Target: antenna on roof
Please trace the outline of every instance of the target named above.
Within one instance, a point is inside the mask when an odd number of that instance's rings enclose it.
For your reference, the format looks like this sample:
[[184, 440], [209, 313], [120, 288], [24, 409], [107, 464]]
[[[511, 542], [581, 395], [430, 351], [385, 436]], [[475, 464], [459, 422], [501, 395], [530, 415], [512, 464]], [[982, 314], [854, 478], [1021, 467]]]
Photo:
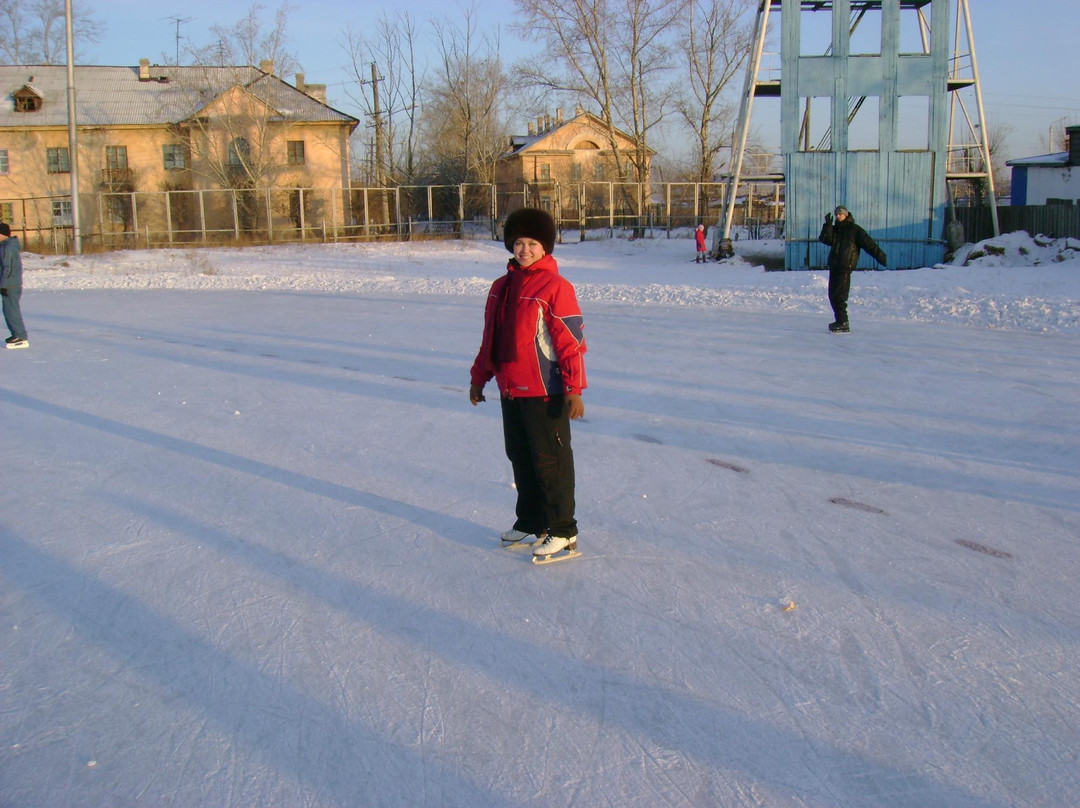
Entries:
[[183, 23], [187, 23], [195, 19], [194, 17], [182, 17], [174, 15], [160, 19], [172, 20], [176, 26], [176, 64], [179, 65], [179, 50], [181, 37], [180, 34], [180, 25]]

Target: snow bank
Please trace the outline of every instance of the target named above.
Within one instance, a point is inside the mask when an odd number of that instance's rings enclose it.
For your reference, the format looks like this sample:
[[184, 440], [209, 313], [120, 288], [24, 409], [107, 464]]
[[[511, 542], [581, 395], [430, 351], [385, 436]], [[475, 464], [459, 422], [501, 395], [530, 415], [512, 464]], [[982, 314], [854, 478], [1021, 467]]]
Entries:
[[[501, 244], [489, 240], [392, 244], [283, 245], [243, 248], [136, 250], [73, 257], [25, 255], [26, 285], [29, 291], [88, 289], [283, 290], [365, 295], [407, 294], [480, 295], [503, 268], [507, 255]], [[952, 263], [917, 270], [859, 272], [852, 283], [852, 317], [951, 323], [984, 328], [1016, 329], [1043, 333], [1080, 330], [1080, 245], [1075, 238], [1054, 240], [1014, 233], [963, 248]], [[611, 240], [560, 244], [555, 251], [564, 272], [573, 279], [583, 302], [699, 307], [752, 312], [791, 311], [830, 315], [825, 272], [765, 272], [757, 262], [783, 254], [783, 241], [739, 242], [735, 261], [701, 266], [693, 262], [693, 251], [685, 239]]]

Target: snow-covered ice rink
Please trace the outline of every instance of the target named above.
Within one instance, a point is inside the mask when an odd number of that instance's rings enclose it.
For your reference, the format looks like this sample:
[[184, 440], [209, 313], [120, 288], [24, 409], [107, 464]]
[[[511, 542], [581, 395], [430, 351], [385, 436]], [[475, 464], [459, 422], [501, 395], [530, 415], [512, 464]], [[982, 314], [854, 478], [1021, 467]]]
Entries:
[[855, 273], [849, 335], [829, 335], [824, 273], [764, 272], [750, 261], [696, 267], [690, 239], [559, 245], [554, 254], [580, 293], [589, 347], [585, 421], [574, 423], [582, 559], [542, 568], [496, 541], [513, 520], [513, 493], [495, 398], [475, 409], [467, 401], [468, 369], [479, 342], [484, 295], [509, 255], [496, 243], [283, 247], [25, 258], [29, 351], [0, 351], [0, 804], [5, 808], [495, 806], [859, 808], [1062, 808], [1080, 803], [1080, 269], [1075, 244], [1003, 237], [1006, 255], [916, 271]]

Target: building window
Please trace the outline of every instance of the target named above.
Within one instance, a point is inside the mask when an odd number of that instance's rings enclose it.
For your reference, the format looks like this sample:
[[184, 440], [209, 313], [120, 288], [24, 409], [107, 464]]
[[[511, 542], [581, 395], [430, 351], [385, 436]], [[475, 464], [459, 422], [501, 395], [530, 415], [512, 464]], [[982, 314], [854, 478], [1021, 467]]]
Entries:
[[106, 146], [106, 158], [107, 168], [111, 170], [123, 170], [128, 168], [127, 153], [126, 146]]
[[598, 160], [593, 164], [593, 179], [597, 181], [603, 181], [605, 177], [604, 163]]
[[166, 144], [162, 146], [163, 162], [163, 168], [166, 170], [178, 170], [186, 168], [186, 154], [183, 146], [179, 144]]
[[228, 165], [233, 168], [244, 168], [248, 161], [250, 154], [250, 147], [246, 138], [237, 138], [230, 142], [228, 154]]
[[69, 152], [67, 147], [61, 147], [57, 148], [47, 148], [47, 172], [51, 174], [60, 173], [69, 173], [70, 169], [69, 162]]
[[42, 98], [31, 94], [23, 94], [14, 96], [14, 108], [16, 112], [24, 113], [27, 112], [34, 112], [42, 108]]
[[52, 214], [53, 226], [72, 226], [71, 204], [70, 200], [52, 200]]
[[0, 220], [10, 225], [13, 221], [13, 203], [9, 202], [0, 203]]
[[551, 177], [551, 171], [550, 164], [541, 164], [540, 169], [540, 179], [543, 181], [550, 181]]
[[287, 141], [287, 163], [290, 165], [305, 165], [305, 146], [304, 141]]
[[583, 172], [581, 164], [577, 163], [571, 164], [571, 181], [576, 182], [580, 182], [583, 177]]
[[7, 149], [0, 149], [0, 174], [5, 175], [9, 174], [9, 166], [8, 153]]

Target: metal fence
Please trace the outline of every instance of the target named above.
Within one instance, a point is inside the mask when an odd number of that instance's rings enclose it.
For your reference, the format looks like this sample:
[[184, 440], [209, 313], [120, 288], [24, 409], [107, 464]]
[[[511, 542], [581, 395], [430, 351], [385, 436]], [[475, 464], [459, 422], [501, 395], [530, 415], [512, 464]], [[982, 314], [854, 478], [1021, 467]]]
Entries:
[[[533, 205], [550, 210], [563, 230], [581, 229], [581, 238], [614, 237], [625, 233], [671, 236], [676, 230], [717, 222], [723, 205], [725, 186], [719, 183], [660, 183], [647, 188], [639, 183], [585, 182], [573, 184], [541, 183], [516, 186], [474, 184], [324, 189], [274, 188], [143, 191], [82, 193], [79, 198], [81, 248], [88, 251], [121, 249], [291, 242], [327, 242], [445, 238], [499, 239], [506, 214], [520, 206]], [[70, 195], [0, 201], [1, 209], [29, 252], [73, 253], [74, 249]], [[742, 187], [735, 222], [772, 223], [784, 218], [780, 187]]]

